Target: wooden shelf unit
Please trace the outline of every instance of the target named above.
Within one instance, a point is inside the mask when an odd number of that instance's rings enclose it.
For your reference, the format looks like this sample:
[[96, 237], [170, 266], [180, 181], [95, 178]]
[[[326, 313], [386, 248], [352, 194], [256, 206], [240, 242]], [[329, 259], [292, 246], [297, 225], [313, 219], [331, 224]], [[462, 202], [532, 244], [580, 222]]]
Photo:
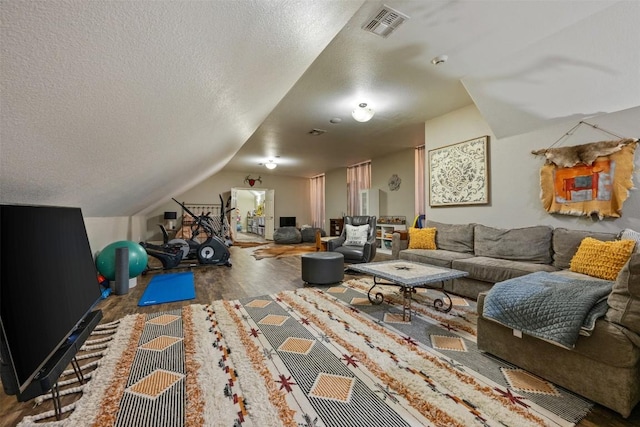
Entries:
[[337, 218], [333, 219], [330, 219], [330, 224], [329, 235], [332, 236], [340, 236], [342, 232], [344, 225], [344, 219], [342, 218]]
[[391, 254], [391, 246], [392, 238], [394, 231], [399, 230], [406, 230], [406, 224], [376, 224], [376, 232], [377, 250], [383, 253]]
[[264, 237], [265, 231], [264, 233], [265, 217], [263, 216], [248, 216], [247, 219], [247, 232], [259, 235]]

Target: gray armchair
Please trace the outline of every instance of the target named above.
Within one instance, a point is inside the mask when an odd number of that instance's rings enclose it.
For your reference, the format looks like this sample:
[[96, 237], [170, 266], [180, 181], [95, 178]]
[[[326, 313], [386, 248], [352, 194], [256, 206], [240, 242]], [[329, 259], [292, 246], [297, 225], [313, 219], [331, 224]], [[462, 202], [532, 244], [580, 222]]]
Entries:
[[[344, 216], [344, 226], [341, 234], [338, 238], [327, 241], [327, 250], [341, 253], [343, 254], [345, 263], [361, 263], [372, 262], [375, 257], [377, 245], [376, 240], [376, 216]], [[357, 246], [345, 245], [346, 237], [347, 224], [355, 226], [368, 224], [369, 228], [367, 234], [367, 239], [363, 246]]]

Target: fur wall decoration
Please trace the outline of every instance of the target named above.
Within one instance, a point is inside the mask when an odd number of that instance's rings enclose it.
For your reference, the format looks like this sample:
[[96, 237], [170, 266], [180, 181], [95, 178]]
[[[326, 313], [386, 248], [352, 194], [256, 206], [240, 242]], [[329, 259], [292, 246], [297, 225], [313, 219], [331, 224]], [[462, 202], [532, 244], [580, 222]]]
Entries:
[[540, 171], [541, 181], [541, 199], [546, 212], [570, 215], [596, 217], [600, 219], [607, 217], [620, 217], [622, 213], [622, 206], [633, 186], [632, 175], [634, 167], [634, 155], [638, 140], [630, 139], [615, 141], [604, 141], [570, 147], [552, 148], [533, 151], [535, 155], [545, 155], [547, 161]]
[[551, 148], [532, 151], [532, 154], [539, 155], [543, 155], [547, 158], [547, 163], [552, 163], [561, 167], [572, 167], [580, 163], [590, 166], [598, 157], [607, 156], [619, 151], [626, 145], [635, 141], [631, 139], [623, 139], [625, 140], [607, 141], [603, 141], [568, 147]]

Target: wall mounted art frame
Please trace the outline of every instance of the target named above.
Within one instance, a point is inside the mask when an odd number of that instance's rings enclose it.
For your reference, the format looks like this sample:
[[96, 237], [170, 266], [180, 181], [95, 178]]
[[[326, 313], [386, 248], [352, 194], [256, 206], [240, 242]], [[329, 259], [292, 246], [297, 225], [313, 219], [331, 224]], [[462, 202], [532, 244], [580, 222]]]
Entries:
[[442, 147], [428, 151], [429, 183], [429, 206], [434, 207], [441, 207], [463, 205], [480, 205], [489, 203], [489, 136], [483, 136], [477, 138]]

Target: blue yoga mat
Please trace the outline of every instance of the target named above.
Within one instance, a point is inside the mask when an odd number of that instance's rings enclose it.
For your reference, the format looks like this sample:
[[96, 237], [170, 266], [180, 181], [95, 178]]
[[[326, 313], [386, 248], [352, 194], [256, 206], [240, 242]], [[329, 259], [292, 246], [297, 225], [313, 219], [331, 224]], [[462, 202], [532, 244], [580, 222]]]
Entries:
[[146, 306], [171, 302], [187, 300], [195, 298], [194, 276], [192, 272], [183, 272], [185, 273], [162, 274], [152, 278], [138, 303], [138, 306]]

